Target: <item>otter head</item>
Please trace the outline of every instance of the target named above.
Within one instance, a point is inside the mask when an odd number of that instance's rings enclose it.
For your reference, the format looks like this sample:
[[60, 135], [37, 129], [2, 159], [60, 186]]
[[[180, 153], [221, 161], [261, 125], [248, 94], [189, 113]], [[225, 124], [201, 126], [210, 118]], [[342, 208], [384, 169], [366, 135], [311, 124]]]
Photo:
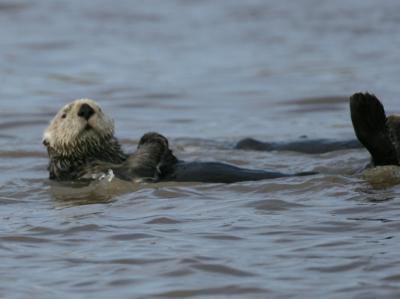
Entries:
[[57, 113], [44, 133], [43, 140], [43, 144], [47, 147], [49, 154], [57, 156], [65, 156], [84, 155], [96, 147], [100, 148], [103, 142], [113, 138], [114, 132], [114, 125], [112, 120], [103, 113], [100, 107], [95, 101], [88, 99], [79, 99], [65, 106]]

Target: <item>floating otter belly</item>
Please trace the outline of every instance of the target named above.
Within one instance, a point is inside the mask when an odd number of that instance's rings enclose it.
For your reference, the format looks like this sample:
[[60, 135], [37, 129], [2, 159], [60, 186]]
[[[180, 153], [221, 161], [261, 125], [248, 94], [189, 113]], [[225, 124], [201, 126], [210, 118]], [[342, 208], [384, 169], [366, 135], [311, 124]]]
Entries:
[[87, 99], [81, 99], [68, 104], [58, 112], [44, 133], [43, 143], [47, 148], [49, 159], [49, 167], [50, 179], [62, 181], [69, 180], [79, 180], [96, 179], [101, 173], [107, 173], [110, 169], [119, 178], [126, 180], [173, 181], [211, 182], [218, 183], [230, 183], [242, 181], [259, 180], [291, 176], [316, 174], [313, 172], [306, 172], [294, 174], [289, 174], [242, 168], [223, 163], [213, 162], [187, 162], [178, 160], [169, 148], [168, 140], [163, 136], [157, 133], [147, 133], [141, 139], [135, 152], [129, 155], [122, 151], [119, 141], [115, 138], [113, 121], [105, 115], [100, 107], [95, 101]]

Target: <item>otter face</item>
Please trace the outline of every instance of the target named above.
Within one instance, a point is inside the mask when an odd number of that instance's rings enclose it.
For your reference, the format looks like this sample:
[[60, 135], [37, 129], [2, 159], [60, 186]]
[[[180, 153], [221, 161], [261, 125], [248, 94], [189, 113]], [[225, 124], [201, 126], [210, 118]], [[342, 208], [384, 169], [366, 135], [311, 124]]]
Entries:
[[73, 154], [83, 154], [88, 145], [92, 146], [101, 145], [103, 140], [113, 137], [114, 133], [114, 125], [112, 120], [103, 113], [100, 107], [95, 101], [88, 99], [79, 99], [63, 107], [56, 115], [44, 133], [43, 139], [43, 143], [49, 150], [58, 155], [67, 156]]

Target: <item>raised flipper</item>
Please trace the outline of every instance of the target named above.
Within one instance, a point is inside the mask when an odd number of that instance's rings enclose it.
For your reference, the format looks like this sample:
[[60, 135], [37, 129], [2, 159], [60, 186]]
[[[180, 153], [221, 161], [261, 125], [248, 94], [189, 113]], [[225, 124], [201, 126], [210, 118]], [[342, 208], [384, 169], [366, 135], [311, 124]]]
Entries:
[[399, 161], [397, 157], [396, 150], [392, 141], [387, 124], [387, 120], [383, 105], [381, 103], [373, 94], [365, 93], [356, 93], [350, 97], [350, 105], [351, 117], [356, 136], [359, 140], [366, 148], [370, 152], [373, 161], [376, 166], [383, 165], [398, 165]]

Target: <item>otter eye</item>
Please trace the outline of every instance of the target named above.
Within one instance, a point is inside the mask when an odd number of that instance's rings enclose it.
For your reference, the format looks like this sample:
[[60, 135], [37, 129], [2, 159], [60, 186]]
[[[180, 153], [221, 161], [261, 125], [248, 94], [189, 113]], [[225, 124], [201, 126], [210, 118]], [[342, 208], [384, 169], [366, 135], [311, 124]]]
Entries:
[[63, 113], [61, 117], [64, 119], [65, 119], [67, 115], [66, 114], [65, 112], [64, 115]]

